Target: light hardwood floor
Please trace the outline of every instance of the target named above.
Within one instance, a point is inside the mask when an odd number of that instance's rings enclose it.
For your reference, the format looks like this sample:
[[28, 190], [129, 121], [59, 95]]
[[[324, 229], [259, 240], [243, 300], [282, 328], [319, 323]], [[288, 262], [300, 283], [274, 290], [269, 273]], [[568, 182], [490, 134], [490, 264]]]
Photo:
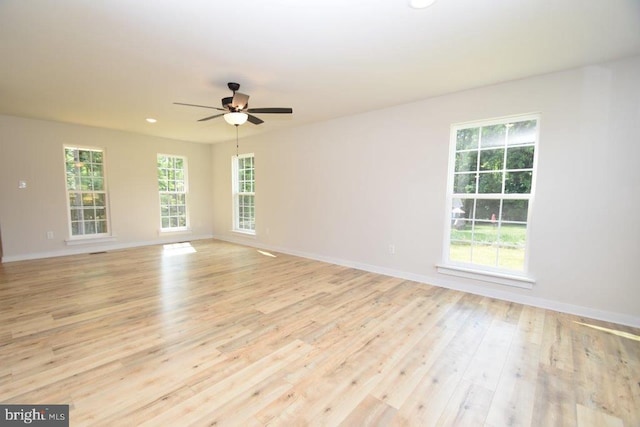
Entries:
[[0, 403], [70, 404], [71, 426], [299, 425], [392, 426], [418, 425], [473, 426], [640, 426], [640, 343], [639, 330], [280, 254], [262, 254], [255, 249], [212, 240], [164, 248], [159, 246], [0, 265]]

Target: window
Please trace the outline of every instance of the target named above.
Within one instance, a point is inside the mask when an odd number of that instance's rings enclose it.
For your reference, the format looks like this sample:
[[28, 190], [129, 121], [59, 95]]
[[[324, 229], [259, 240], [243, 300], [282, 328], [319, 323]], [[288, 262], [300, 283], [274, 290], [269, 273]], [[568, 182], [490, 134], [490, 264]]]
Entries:
[[157, 165], [158, 181], [160, 204], [160, 213], [161, 231], [179, 231], [188, 229], [187, 206], [187, 174], [186, 170], [187, 162], [185, 157], [158, 154], [157, 159]]
[[234, 207], [233, 229], [236, 231], [255, 234], [255, 179], [254, 154], [246, 154], [233, 157], [232, 178], [233, 207]]
[[104, 155], [104, 151], [100, 149], [72, 147], [65, 147], [66, 184], [70, 223], [70, 237], [97, 237], [108, 236], [110, 228], [108, 218], [106, 182]]
[[448, 265], [459, 265], [479, 269], [519, 275], [525, 273], [527, 262], [526, 246], [527, 238], [527, 225], [530, 220], [529, 213], [533, 196], [536, 150], [538, 134], [538, 116], [522, 116], [513, 118], [452, 127], [452, 133], [448, 198], [447, 241], [445, 245], [445, 259]]

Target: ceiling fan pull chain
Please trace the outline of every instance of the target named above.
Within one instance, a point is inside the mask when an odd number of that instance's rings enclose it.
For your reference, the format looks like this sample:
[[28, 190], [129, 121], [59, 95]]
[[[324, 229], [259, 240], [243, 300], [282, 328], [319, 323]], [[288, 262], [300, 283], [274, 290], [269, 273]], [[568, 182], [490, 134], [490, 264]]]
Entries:
[[239, 125], [236, 124], [235, 126], [236, 130], [236, 157], [240, 156], [239, 155], [239, 151], [238, 134], [238, 129]]

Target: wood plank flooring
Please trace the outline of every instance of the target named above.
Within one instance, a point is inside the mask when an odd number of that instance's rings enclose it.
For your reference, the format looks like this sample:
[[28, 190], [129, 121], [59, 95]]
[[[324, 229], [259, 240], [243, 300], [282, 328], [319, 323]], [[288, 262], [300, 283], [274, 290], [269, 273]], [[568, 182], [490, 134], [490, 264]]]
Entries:
[[255, 249], [208, 239], [180, 245], [155, 246], [97, 254], [0, 264], [0, 403], [69, 404], [71, 426], [267, 426], [598, 426], [640, 427], [640, 333], [638, 329], [577, 317], [285, 255], [261, 253]]

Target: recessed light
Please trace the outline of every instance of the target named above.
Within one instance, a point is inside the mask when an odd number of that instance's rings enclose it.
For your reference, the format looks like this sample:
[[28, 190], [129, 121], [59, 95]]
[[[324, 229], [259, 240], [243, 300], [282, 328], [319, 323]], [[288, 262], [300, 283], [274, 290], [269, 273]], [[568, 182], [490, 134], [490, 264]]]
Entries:
[[156, 119], [152, 118], [148, 118], [145, 120], [149, 123], [156, 123], [157, 121]]
[[427, 8], [428, 7], [435, 3], [436, 0], [410, 0], [409, 4], [412, 8], [419, 9]]

